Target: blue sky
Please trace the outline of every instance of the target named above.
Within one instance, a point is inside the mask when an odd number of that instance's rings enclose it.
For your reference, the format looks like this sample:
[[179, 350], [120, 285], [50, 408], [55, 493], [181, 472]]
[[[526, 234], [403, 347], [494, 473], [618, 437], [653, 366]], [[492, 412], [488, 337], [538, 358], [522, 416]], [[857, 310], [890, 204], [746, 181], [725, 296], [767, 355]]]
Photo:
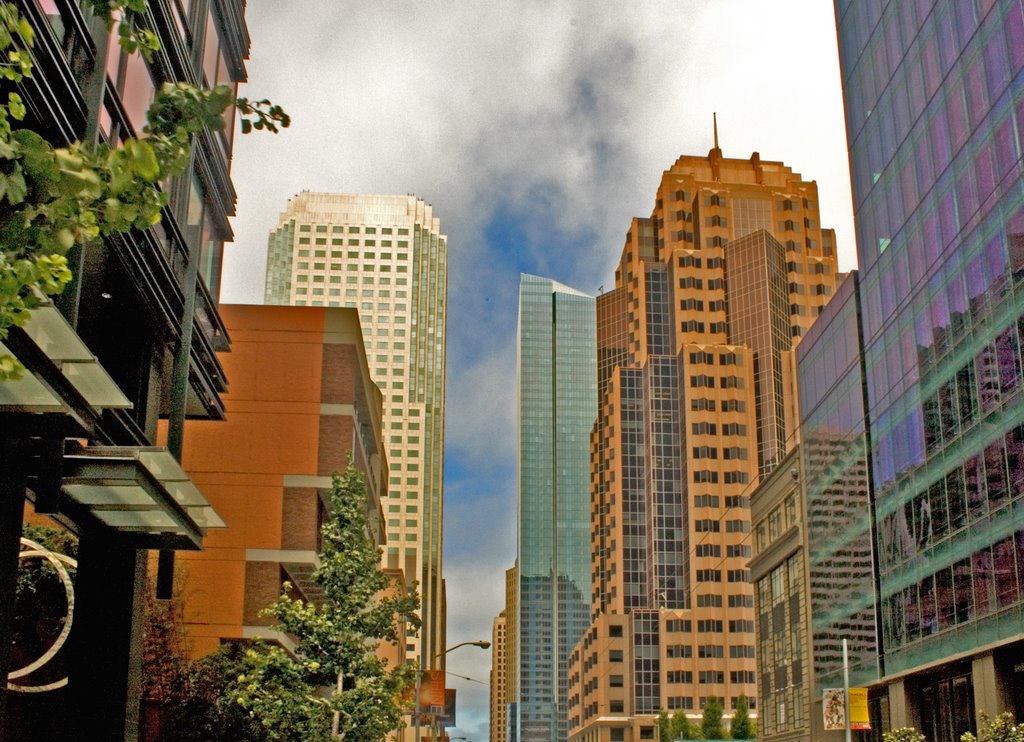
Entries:
[[[566, 0], [319, 2], [257, 0], [247, 6], [252, 52], [244, 95], [272, 98], [293, 115], [293, 127], [276, 136], [237, 137], [233, 173], [239, 199], [234, 244], [228, 246], [221, 298], [226, 302], [261, 303], [267, 235], [290, 196], [302, 190], [367, 193], [413, 193], [431, 203], [449, 240], [449, 286], [445, 535], [449, 644], [490, 637], [491, 620], [503, 606], [504, 571], [515, 559], [514, 383], [516, 304], [520, 272], [547, 276], [591, 294], [611, 285], [613, 269], [632, 216], [649, 216], [661, 174], [681, 154], [705, 154], [712, 145], [711, 111], [717, 111], [724, 155], [782, 160], [819, 185], [823, 225], [837, 228], [841, 268], [854, 264], [853, 230], [833, 12], [828, 0], [654, 0], [598, 3]], [[459, 689], [458, 733], [478, 742], [487, 738], [487, 688], [452, 676], [448, 684]], [[486, 683], [491, 654], [469, 647], [450, 654], [449, 670]]]

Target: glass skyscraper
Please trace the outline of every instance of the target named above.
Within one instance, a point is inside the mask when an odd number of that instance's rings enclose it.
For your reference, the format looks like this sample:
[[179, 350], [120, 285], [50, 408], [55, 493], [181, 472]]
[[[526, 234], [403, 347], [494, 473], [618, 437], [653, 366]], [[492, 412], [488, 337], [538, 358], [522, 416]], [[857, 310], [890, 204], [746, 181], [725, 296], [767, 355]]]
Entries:
[[596, 314], [594, 298], [545, 278], [521, 276], [517, 352], [517, 380], [518, 612], [518, 695], [515, 706], [517, 739], [523, 742], [557, 742], [568, 739], [567, 702], [569, 653], [588, 627], [590, 602], [590, 434], [597, 413]]
[[1019, 0], [835, 0], [851, 167], [861, 284], [881, 638], [881, 680], [872, 691], [872, 702], [892, 726], [918, 725], [930, 741], [952, 741], [975, 724], [975, 711], [1024, 710], [1024, 532], [1024, 418], [1021, 334], [1024, 329], [1024, 199], [1021, 129], [1024, 124], [1024, 11]]

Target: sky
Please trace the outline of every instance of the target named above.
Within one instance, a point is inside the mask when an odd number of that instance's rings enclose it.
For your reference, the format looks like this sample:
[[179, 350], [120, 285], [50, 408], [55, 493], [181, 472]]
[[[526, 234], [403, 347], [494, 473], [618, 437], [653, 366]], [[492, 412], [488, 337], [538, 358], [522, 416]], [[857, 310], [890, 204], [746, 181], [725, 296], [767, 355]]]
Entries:
[[[491, 638], [491, 621], [504, 606], [504, 572], [515, 560], [515, 335], [519, 273], [547, 276], [592, 295], [613, 286], [612, 274], [632, 216], [650, 216], [661, 175], [681, 154], [705, 155], [712, 145], [712, 112], [717, 112], [720, 143], [725, 157], [779, 159], [818, 184], [822, 225], [836, 228], [840, 268], [855, 267], [853, 220], [832, 3], [825, 0], [645, 0], [629, 2], [556, 0], [339, 2], [250, 0], [246, 15], [252, 42], [245, 96], [272, 99], [292, 115], [293, 125], [276, 136], [259, 134], [235, 138], [233, 177], [238, 195], [234, 243], [226, 247], [222, 302], [262, 304], [267, 236], [290, 197], [301, 191], [414, 194], [433, 205], [449, 244], [444, 566], [448, 600], [448, 644]], [[458, 726], [449, 734], [487, 740], [490, 652], [467, 646], [448, 655], [449, 687], [458, 688]]]

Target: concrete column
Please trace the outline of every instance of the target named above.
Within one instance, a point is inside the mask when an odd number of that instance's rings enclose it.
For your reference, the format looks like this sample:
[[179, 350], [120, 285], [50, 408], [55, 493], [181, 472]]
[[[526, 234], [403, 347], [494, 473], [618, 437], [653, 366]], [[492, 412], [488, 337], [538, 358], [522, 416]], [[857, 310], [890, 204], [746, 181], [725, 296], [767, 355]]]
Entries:
[[914, 705], [906, 680], [900, 679], [889, 684], [888, 688], [890, 707], [890, 716], [892, 729], [907, 727], [913, 727], [920, 730], [920, 716]]
[[85, 737], [100, 741], [133, 741], [138, 739], [141, 692], [142, 639], [146, 584], [146, 552], [116, 546], [91, 534], [84, 534], [79, 543], [75, 619], [70, 639], [69, 690], [73, 718]]
[[990, 719], [1013, 706], [1010, 696], [996, 665], [994, 655], [990, 653], [972, 658], [972, 676], [976, 721], [980, 726], [980, 715], [982, 711], [986, 712]]

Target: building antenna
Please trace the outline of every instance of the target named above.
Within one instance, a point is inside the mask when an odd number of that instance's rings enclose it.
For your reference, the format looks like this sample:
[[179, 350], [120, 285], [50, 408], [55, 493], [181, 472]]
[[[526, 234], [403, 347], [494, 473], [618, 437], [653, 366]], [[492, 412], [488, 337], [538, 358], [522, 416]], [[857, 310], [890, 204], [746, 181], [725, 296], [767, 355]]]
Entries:
[[713, 121], [714, 143], [714, 148], [719, 150], [719, 145], [717, 125], [717, 113], [713, 111]]

